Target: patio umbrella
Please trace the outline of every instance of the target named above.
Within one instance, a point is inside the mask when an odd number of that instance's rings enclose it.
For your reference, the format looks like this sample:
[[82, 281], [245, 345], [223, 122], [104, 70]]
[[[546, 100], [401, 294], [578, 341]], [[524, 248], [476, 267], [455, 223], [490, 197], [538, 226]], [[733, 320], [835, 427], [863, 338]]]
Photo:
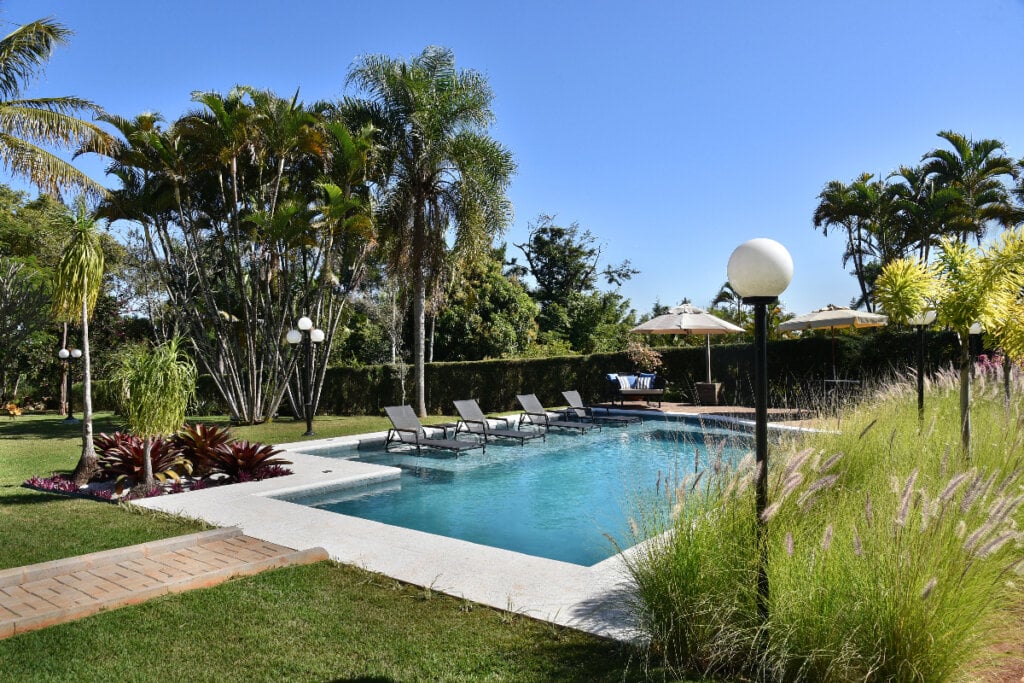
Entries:
[[859, 311], [845, 307], [838, 307], [830, 304], [825, 307], [781, 323], [778, 327], [780, 332], [820, 329], [830, 329], [832, 338], [832, 359], [833, 379], [837, 379], [836, 375], [835, 352], [835, 330], [845, 328], [856, 328], [877, 327], [886, 325], [888, 320], [887, 316], [869, 312]]
[[683, 304], [669, 309], [668, 313], [656, 317], [632, 329], [631, 333], [650, 334], [701, 334], [706, 335], [706, 356], [707, 382], [711, 384], [710, 345], [710, 335], [717, 334], [744, 333], [744, 329], [708, 313], [701, 309], [690, 304]]

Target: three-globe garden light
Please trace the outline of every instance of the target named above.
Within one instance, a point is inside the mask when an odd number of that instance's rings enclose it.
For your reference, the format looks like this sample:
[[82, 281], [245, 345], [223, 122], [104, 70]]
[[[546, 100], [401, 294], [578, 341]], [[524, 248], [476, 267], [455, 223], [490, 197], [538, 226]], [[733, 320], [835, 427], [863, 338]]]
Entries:
[[72, 403], [72, 389], [73, 383], [71, 369], [71, 361], [80, 359], [82, 355], [82, 350], [75, 348], [69, 349], [63, 348], [58, 351], [58, 358], [65, 364], [67, 416], [63, 422], [69, 424], [77, 423], [79, 421], [73, 416]]
[[793, 261], [785, 247], [776, 241], [765, 238], [756, 238], [743, 243], [731, 254], [727, 268], [728, 282], [742, 298], [743, 303], [753, 306], [755, 315], [754, 348], [755, 440], [756, 475], [755, 486], [756, 508], [756, 542], [759, 555], [757, 578], [758, 613], [762, 620], [767, 620], [769, 589], [767, 570], [766, 521], [763, 514], [767, 506], [767, 483], [768, 463], [767, 410], [768, 394], [767, 371], [767, 324], [768, 308], [776, 303], [780, 294], [788, 287], [793, 275]]
[[303, 409], [306, 426], [305, 436], [315, 436], [312, 426], [313, 416], [313, 396], [312, 345], [322, 343], [326, 337], [323, 330], [314, 327], [313, 321], [308, 316], [301, 316], [296, 323], [297, 329], [292, 329], [287, 332], [286, 337], [287, 342], [293, 346], [302, 343], [304, 351], [304, 373], [300, 373], [299, 384], [303, 402]]

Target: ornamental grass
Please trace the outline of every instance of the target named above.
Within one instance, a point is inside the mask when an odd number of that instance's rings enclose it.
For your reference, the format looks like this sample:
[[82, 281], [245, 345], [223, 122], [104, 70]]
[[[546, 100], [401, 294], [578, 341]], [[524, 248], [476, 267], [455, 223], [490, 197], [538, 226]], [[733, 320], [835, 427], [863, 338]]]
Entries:
[[1020, 380], [1012, 382], [1009, 401], [998, 370], [977, 373], [973, 411], [976, 439], [970, 455], [960, 450], [958, 376], [943, 372], [929, 382], [924, 421], [918, 421], [915, 387], [911, 382], [891, 381], [844, 415], [842, 432], [791, 436], [771, 446], [765, 546], [770, 590], [767, 621], [757, 617], [758, 548], [756, 544], [752, 459], [660, 488], [636, 516], [637, 537], [650, 539], [625, 558], [637, 585], [633, 603], [652, 661], [677, 673], [783, 681], [897, 680], [916, 681], [977, 680], [998, 663], [993, 655], [1015, 607], [1024, 602], [1024, 552], [1021, 533], [1024, 424]]

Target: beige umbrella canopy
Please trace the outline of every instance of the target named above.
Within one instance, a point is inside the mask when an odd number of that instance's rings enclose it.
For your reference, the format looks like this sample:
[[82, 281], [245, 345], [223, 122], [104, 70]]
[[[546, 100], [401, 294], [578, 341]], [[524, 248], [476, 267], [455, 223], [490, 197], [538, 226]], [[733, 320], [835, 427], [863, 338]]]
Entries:
[[778, 328], [780, 332], [820, 329], [830, 329], [832, 334], [832, 359], [833, 379], [836, 379], [835, 348], [835, 329], [878, 327], [886, 325], [888, 321], [888, 317], [884, 315], [842, 307], [830, 304], [825, 307], [804, 315], [793, 318], [780, 324]]
[[744, 329], [708, 313], [701, 309], [690, 304], [683, 304], [669, 309], [668, 313], [656, 317], [632, 329], [631, 333], [648, 334], [706, 334], [707, 382], [711, 383], [710, 354], [710, 335], [717, 334], [744, 333]]

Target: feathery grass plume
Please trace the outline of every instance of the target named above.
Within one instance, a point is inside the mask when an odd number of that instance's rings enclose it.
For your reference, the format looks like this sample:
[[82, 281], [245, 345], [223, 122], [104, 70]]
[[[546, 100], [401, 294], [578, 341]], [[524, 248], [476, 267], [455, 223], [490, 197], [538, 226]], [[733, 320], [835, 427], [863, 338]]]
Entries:
[[829, 524], [826, 528], [823, 537], [821, 546], [823, 551], [828, 551], [831, 545], [832, 540], [833, 536], [833, 525]]
[[992, 539], [987, 543], [978, 549], [977, 555], [982, 558], [987, 557], [1001, 549], [1005, 543], [1012, 539], [1016, 538], [1020, 535], [1011, 531], [1007, 531]]
[[943, 455], [941, 459], [940, 466], [940, 476], [946, 476], [948, 468], [948, 463], [949, 457], [951, 450], [951, 446], [947, 443], [944, 450]]
[[631, 532], [635, 538], [640, 538], [639, 530], [639, 526], [634, 517], [630, 516], [628, 520], [629, 527]]
[[995, 529], [995, 525], [990, 522], [986, 521], [967, 538], [964, 543], [964, 550], [971, 551], [976, 546], [990, 533]]
[[983, 472], [978, 472], [972, 481], [961, 502], [960, 509], [961, 513], [967, 512], [979, 498], [985, 481], [985, 476]]
[[781, 506], [780, 501], [775, 501], [763, 510], [760, 515], [760, 520], [763, 522], [769, 522], [777, 513]]
[[838, 480], [839, 474], [831, 474], [820, 478], [807, 487], [807, 488], [798, 498], [797, 503], [805, 513], [813, 504], [819, 492], [829, 488]]
[[[937, 414], [933, 416], [928, 429], [924, 435], [924, 440], [929, 440], [933, 434], [937, 424], [938, 416]], [[948, 454], [948, 445], [947, 447], [947, 456]]]
[[780, 499], [779, 503], [786, 498], [791, 493], [802, 483], [804, 477], [802, 472], [795, 472], [788, 477], [785, 482], [779, 495]]
[[783, 480], [787, 480], [792, 473], [801, 468], [809, 456], [813, 453], [813, 449], [805, 449], [789, 457], [781, 477]]
[[858, 437], [858, 440], [862, 439], [874, 426], [879, 419], [875, 418], [861, 431]]
[[694, 474], [699, 470], [700, 454], [700, 449], [695, 447], [694, 452]]
[[696, 476], [693, 481], [689, 488], [690, 492], [693, 492], [696, 488], [702, 477], [705, 471], [701, 470]]
[[940, 494], [938, 498], [939, 503], [944, 505], [952, 499], [956, 492], [960, 487], [975, 470], [973, 469], [967, 472], [963, 472], [955, 476], [948, 482], [946, 486]]
[[997, 488], [993, 491], [992, 495], [996, 497], [1001, 496], [1004, 491], [1011, 485], [1013, 484], [1020, 475], [1021, 470], [1018, 466], [1006, 477], [1002, 481]]
[[926, 584], [922, 591], [920, 596], [922, 600], [926, 600], [931, 594], [937, 585], [938, 582], [937, 577], [933, 576]]
[[844, 454], [842, 452], [838, 452], [823, 462], [817, 469], [817, 473], [822, 473], [826, 472], [832, 468], [838, 461], [842, 459]]
[[869, 528], [873, 525], [873, 513], [872, 502], [870, 492], [866, 492], [865, 512], [865, 516], [867, 524]]
[[891, 456], [898, 431], [898, 428], [893, 428], [889, 441], [889, 452], [890, 456]]
[[896, 524], [901, 527], [905, 526], [910, 507], [914, 484], [918, 475], [918, 471], [916, 468], [911, 474], [904, 487], [900, 502], [899, 511], [895, 520]]
[[1024, 500], [1024, 495], [1011, 499], [1005, 499], [1003, 503], [991, 512], [989, 519], [995, 524], [1003, 524], [1018, 508]]
[[787, 555], [790, 557], [792, 557], [794, 553], [794, 541], [793, 537], [792, 532], [787, 532], [785, 539], [785, 544]]
[[963, 538], [966, 534], [966, 521], [962, 519], [958, 521], [955, 534], [957, 538]]
[[863, 555], [863, 551], [862, 542], [859, 534], [855, 525], [853, 528], [853, 545], [854, 553], [857, 557], [861, 557]]

